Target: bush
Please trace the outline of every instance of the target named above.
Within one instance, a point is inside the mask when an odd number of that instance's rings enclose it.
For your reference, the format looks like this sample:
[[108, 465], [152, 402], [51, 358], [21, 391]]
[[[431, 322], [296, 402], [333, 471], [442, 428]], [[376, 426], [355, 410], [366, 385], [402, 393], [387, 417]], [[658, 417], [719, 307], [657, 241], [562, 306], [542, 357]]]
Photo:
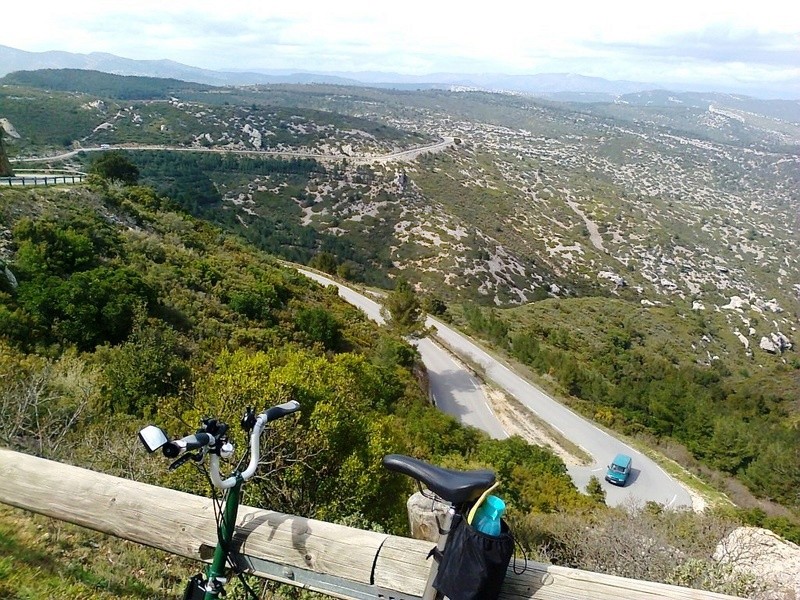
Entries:
[[138, 181], [139, 175], [139, 168], [133, 163], [123, 154], [117, 151], [113, 151], [104, 153], [93, 161], [88, 171], [110, 181], [117, 181], [129, 185], [134, 185]]
[[316, 307], [306, 308], [299, 311], [296, 317], [295, 322], [297, 329], [303, 333], [313, 343], [319, 343], [329, 350], [334, 350], [338, 348], [342, 341], [341, 332], [341, 324], [327, 310]]
[[80, 350], [93, 350], [98, 344], [109, 343], [114, 344], [122, 342], [132, 330], [135, 315], [138, 310], [145, 310], [154, 300], [153, 290], [144, 282], [137, 272], [126, 268], [100, 267], [89, 271], [77, 272], [66, 280], [51, 276], [42, 276], [20, 284], [17, 299], [21, 308], [31, 316], [37, 333], [44, 340], [76, 345]]
[[232, 310], [250, 318], [267, 323], [274, 323], [274, 311], [283, 306], [288, 296], [288, 289], [265, 282], [258, 282], [244, 289], [231, 293], [228, 303]]

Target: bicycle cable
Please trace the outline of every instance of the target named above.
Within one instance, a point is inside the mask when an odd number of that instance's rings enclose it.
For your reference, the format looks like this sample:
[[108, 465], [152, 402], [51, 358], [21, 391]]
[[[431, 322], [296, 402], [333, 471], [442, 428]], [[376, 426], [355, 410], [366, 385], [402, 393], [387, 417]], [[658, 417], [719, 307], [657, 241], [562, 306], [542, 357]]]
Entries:
[[[222, 533], [222, 521], [224, 517], [224, 513], [222, 507], [226, 501], [229, 490], [225, 490], [220, 498], [215, 487], [205, 466], [202, 464], [197, 466], [204, 474], [210, 486], [212, 494], [212, 504], [214, 511], [217, 537], [217, 541], [224, 551], [228, 565], [234, 574], [239, 580], [244, 590], [252, 600], [260, 600], [258, 596], [245, 579], [244, 573], [238, 564], [234, 560], [232, 556], [233, 552], [233, 548], [225, 543]], [[249, 458], [250, 452], [249, 447], [235, 467], [234, 472], [239, 473], [242, 464]]]

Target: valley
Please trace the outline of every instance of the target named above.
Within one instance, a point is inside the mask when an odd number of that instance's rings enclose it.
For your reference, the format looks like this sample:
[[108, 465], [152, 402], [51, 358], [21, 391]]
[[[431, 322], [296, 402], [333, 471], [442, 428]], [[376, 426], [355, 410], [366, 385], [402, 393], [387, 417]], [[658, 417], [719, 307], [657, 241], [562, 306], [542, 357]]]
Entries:
[[[389, 289], [400, 276], [412, 282], [421, 297], [442, 302], [446, 318], [529, 365], [552, 391], [588, 417], [633, 436], [681, 439], [695, 459], [738, 477], [752, 477], [762, 451], [755, 448], [760, 435], [771, 440], [770, 452], [782, 459], [796, 455], [800, 358], [796, 355], [800, 286], [797, 222], [800, 208], [800, 121], [789, 104], [746, 102], [736, 96], [644, 93], [623, 95], [615, 103], [571, 104], [475, 91], [396, 91], [321, 85], [170, 89], [168, 98], [131, 100], [82, 92], [44, 92], [35, 88], [2, 87], [7, 121], [17, 134], [8, 144], [13, 158], [25, 162], [37, 154], [58, 154], [59, 136], [73, 155], [65, 161], [73, 169], [89, 169], [94, 155], [81, 149], [107, 145], [124, 152], [139, 166], [142, 180], [196, 216], [215, 223], [274, 254], [303, 263], [321, 261], [342, 278]], [[767, 493], [751, 478], [751, 490], [790, 507], [797, 503], [779, 482]], [[60, 109], [81, 116], [54, 135], [45, 133]], [[675, 398], [650, 388], [676, 374]], [[637, 399], [620, 396], [627, 385], [641, 391]], [[45, 116], [34, 122], [28, 116], [37, 102]], [[727, 434], [731, 459], [718, 457]], [[714, 446], [694, 444], [705, 436], [715, 439]], [[680, 423], [689, 414], [699, 415], [690, 425]], [[700, 405], [683, 405], [693, 393]]]

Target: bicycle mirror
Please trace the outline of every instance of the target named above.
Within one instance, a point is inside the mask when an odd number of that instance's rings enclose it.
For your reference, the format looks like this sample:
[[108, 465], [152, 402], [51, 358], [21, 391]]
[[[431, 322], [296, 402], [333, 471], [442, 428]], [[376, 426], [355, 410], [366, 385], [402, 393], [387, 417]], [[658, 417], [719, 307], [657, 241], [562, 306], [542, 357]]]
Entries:
[[151, 453], [157, 450], [169, 442], [169, 439], [164, 431], [155, 425], [148, 425], [139, 431], [139, 438], [147, 450]]

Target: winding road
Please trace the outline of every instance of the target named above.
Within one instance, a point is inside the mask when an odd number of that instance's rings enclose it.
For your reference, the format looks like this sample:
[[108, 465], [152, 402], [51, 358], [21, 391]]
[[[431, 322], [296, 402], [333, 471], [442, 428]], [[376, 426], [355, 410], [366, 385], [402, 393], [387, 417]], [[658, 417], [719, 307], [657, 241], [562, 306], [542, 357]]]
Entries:
[[[683, 486], [672, 478], [652, 460], [567, 408], [518, 375], [465, 336], [439, 321], [429, 317], [426, 324], [436, 328], [438, 337], [462, 359], [483, 369], [486, 379], [513, 397], [568, 439], [592, 456], [594, 462], [588, 466], [568, 466], [568, 471], [578, 489], [584, 489], [592, 475], [598, 476], [606, 492], [608, 505], [617, 505], [653, 501], [669, 507], [692, 507], [692, 498]], [[501, 439], [509, 436], [489, 407], [480, 382], [447, 351], [426, 337], [416, 344], [429, 373], [432, 396], [438, 408], [456, 417], [463, 423], [477, 427], [495, 438]], [[320, 274], [303, 269], [298, 270], [306, 276], [324, 285], [335, 285], [344, 300], [362, 309], [369, 318], [383, 324], [379, 303], [348, 287]], [[609, 484], [603, 480], [606, 464], [619, 452], [633, 456], [633, 467], [629, 482], [622, 488]]]
[[[456, 361], [451, 354], [426, 337], [416, 343], [422, 359], [428, 371], [431, 395], [436, 406], [441, 410], [458, 418], [460, 422], [479, 428], [495, 438], [501, 439], [509, 437], [489, 407], [480, 381]], [[304, 275], [324, 285], [334, 285], [338, 288], [340, 296], [349, 303], [363, 310], [369, 318], [383, 325], [384, 320], [381, 314], [381, 304], [336, 281], [312, 271], [297, 269]]]
[[10, 158], [11, 162], [16, 164], [21, 163], [65, 160], [83, 152], [107, 152], [111, 150], [140, 151], [165, 151], [219, 153], [263, 156], [287, 158], [304, 158], [315, 159], [319, 161], [337, 161], [346, 160], [351, 163], [362, 164], [413, 160], [422, 154], [440, 152], [452, 146], [455, 142], [453, 137], [443, 137], [439, 142], [382, 155], [371, 155], [321, 154], [308, 152], [286, 151], [248, 150], [222, 148], [190, 147], [183, 147], [159, 145], [134, 145], [134, 144], [81, 148], [52, 156], [40, 157]]
[[[654, 501], [669, 507], [692, 507], [692, 499], [688, 492], [650, 459], [551, 398], [461, 334], [439, 321], [429, 318], [428, 325], [435, 327], [441, 340], [460, 358], [481, 368], [487, 380], [513, 397], [568, 439], [591, 455], [594, 463], [588, 466], [567, 466], [576, 487], [584, 489], [591, 476], [596, 475], [606, 491], [608, 505], [622, 505], [628, 502]], [[429, 374], [431, 395], [437, 407], [459, 419], [462, 423], [477, 427], [498, 440], [509, 436], [489, 406], [481, 383], [446, 350], [427, 337], [416, 344]], [[345, 160], [360, 163], [412, 160], [421, 154], [442, 151], [454, 143], [454, 138], [445, 138], [434, 144], [380, 156], [337, 156], [298, 152], [188, 148], [160, 146], [119, 146], [124, 150], [160, 150], [231, 153], [329, 160]], [[303, 269], [298, 270], [306, 276], [324, 285], [336, 285], [343, 299], [363, 310], [369, 318], [383, 324], [380, 304], [348, 287], [317, 273]], [[623, 489], [604, 482], [605, 466], [618, 452], [633, 456], [633, 469], [628, 483]], [[66, 159], [82, 151], [106, 151], [110, 148], [95, 147], [76, 150], [52, 157], [19, 159], [15, 163]]]

